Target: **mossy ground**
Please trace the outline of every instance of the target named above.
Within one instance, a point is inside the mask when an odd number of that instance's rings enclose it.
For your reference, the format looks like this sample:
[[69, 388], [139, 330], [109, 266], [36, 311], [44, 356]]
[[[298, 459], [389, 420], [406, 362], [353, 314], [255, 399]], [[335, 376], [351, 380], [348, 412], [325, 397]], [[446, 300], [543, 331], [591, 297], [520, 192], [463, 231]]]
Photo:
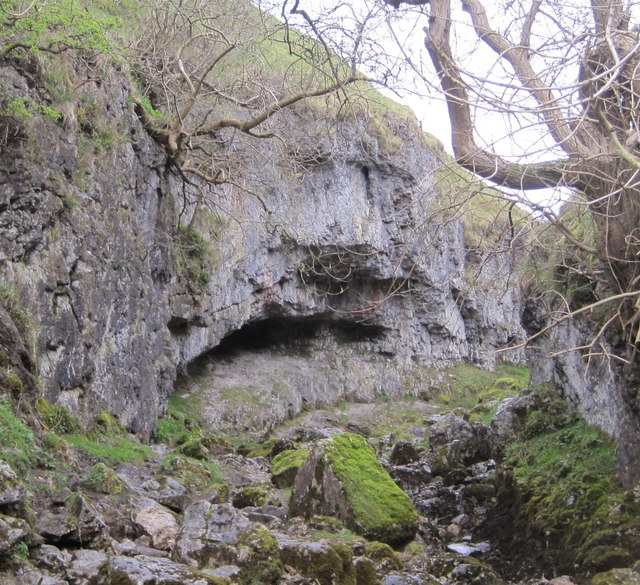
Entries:
[[612, 442], [570, 410], [565, 402], [550, 390], [540, 388], [540, 407], [529, 413], [518, 442], [509, 446], [503, 466], [505, 480], [499, 503], [510, 518], [515, 540], [514, 549], [526, 550], [528, 556], [543, 566], [553, 567], [555, 571], [574, 572], [579, 566], [581, 574], [588, 574], [630, 564], [632, 560], [640, 558], [640, 504], [634, 496], [623, 488], [617, 477], [615, 448]]

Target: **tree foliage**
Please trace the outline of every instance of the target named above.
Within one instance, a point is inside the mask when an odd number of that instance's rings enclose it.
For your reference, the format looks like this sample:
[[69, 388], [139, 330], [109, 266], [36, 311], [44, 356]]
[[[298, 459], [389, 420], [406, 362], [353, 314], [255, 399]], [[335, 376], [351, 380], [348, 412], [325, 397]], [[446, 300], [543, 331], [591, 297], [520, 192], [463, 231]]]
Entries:
[[108, 37], [108, 31], [120, 23], [119, 18], [99, 13], [90, 9], [90, 3], [84, 4], [78, 0], [35, 0], [28, 2], [17, 0], [0, 0], [0, 54], [2, 58], [22, 52], [45, 52], [58, 54], [68, 50], [86, 50], [112, 54], [116, 49]]

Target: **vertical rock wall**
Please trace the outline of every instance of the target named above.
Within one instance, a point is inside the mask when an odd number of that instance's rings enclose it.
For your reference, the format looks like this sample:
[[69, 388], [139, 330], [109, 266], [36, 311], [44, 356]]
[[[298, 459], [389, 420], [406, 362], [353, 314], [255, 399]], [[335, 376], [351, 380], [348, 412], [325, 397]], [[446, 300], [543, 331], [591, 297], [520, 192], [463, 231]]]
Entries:
[[[127, 101], [131, 88], [126, 74], [107, 67], [99, 81], [77, 66], [78, 89], [59, 121], [34, 112], [31, 119], [14, 124], [0, 155], [0, 280], [20, 295], [33, 319], [38, 369], [43, 394], [53, 402], [64, 404], [88, 423], [102, 408], [111, 412], [136, 433], [150, 435], [171, 391], [177, 371], [242, 327], [266, 321], [328, 324], [318, 342], [329, 353], [339, 346], [332, 323], [374, 328], [377, 334], [342, 343], [340, 356], [362, 362], [383, 361], [376, 371], [443, 365], [454, 360], [470, 360], [491, 368], [496, 347], [521, 338], [518, 293], [509, 284], [511, 258], [508, 251], [489, 260], [480, 251], [469, 256], [461, 224], [438, 211], [440, 197], [433, 177], [441, 159], [412, 121], [397, 119], [388, 129], [403, 142], [392, 149], [385, 148], [384, 137], [369, 134], [366, 119], [315, 121], [303, 107], [285, 112], [279, 121], [283, 133], [292, 132], [291, 141], [252, 142], [228, 137], [228, 147], [243, 156], [235, 185], [193, 190], [175, 173], [160, 147], [145, 133]], [[37, 74], [5, 64], [0, 70], [3, 103], [18, 98], [48, 104], [49, 94], [36, 83]], [[206, 244], [195, 259], [177, 225], [189, 225], [200, 194], [204, 196], [193, 224]], [[382, 392], [401, 392], [404, 378], [392, 376]], [[331, 125], [315, 138], [313, 124]]]

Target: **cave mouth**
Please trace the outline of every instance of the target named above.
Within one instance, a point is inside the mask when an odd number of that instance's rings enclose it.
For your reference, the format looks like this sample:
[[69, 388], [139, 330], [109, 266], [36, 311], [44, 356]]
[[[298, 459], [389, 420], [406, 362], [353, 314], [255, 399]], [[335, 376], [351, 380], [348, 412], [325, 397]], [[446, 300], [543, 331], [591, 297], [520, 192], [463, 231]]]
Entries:
[[384, 327], [343, 320], [329, 320], [316, 317], [298, 318], [272, 317], [247, 324], [223, 338], [217, 346], [206, 354], [210, 357], [227, 356], [242, 351], [256, 352], [270, 350], [289, 351], [295, 353], [306, 353], [310, 351], [315, 341], [325, 338], [333, 338], [337, 344], [343, 344], [375, 341], [384, 335]]

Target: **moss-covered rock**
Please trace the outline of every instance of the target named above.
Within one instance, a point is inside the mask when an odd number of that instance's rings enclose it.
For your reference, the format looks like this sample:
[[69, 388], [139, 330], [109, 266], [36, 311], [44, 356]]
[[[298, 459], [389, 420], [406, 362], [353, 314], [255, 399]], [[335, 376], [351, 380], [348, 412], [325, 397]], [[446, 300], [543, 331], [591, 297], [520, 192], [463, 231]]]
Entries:
[[591, 581], [591, 585], [640, 585], [640, 563], [638, 563], [632, 568], [622, 568], [614, 569], [596, 574]]
[[221, 473], [219, 469], [212, 464], [199, 461], [183, 456], [180, 455], [176, 456], [171, 456], [164, 461], [163, 466], [166, 472], [177, 480], [186, 487], [192, 489], [204, 489], [208, 488], [213, 484], [218, 484], [221, 480]]
[[377, 568], [387, 570], [402, 570], [402, 563], [392, 548], [387, 544], [380, 542], [369, 542], [365, 545], [364, 556], [374, 561]]
[[616, 457], [612, 443], [595, 429], [589, 427], [563, 400], [548, 389], [537, 389], [535, 400], [523, 419], [518, 441], [510, 446], [502, 468], [497, 476], [497, 512], [487, 525], [487, 530], [502, 547], [502, 559], [509, 559], [514, 568], [524, 564], [554, 571], [575, 573], [575, 567], [579, 567], [578, 577], [626, 566], [640, 558], [640, 505], [632, 494], [624, 490], [616, 475]]
[[313, 542], [304, 542], [291, 540], [281, 543], [280, 552], [283, 563], [292, 567], [305, 577], [315, 579], [321, 585], [357, 585], [356, 567], [353, 562], [353, 553], [351, 548], [344, 544], [325, 541]]
[[249, 486], [240, 490], [233, 495], [232, 502], [233, 506], [237, 508], [243, 508], [251, 506], [264, 506], [268, 501], [268, 494], [263, 488], [256, 486]]
[[416, 534], [418, 516], [409, 498], [394, 482], [378, 461], [373, 450], [362, 436], [344, 433], [318, 443], [313, 449], [307, 461], [299, 471], [295, 483], [290, 504], [290, 513], [308, 518], [316, 514], [335, 516], [342, 519], [348, 528], [368, 539], [376, 540], [393, 545], [405, 544]]
[[239, 542], [239, 547], [247, 552], [241, 577], [242, 585], [265, 585], [278, 582], [283, 572], [283, 567], [277, 541], [265, 527], [259, 525], [243, 534]]
[[271, 475], [271, 479], [276, 486], [283, 488], [293, 486], [297, 474], [299, 470], [309, 457], [309, 449], [298, 449], [296, 450], [286, 450], [275, 456], [272, 462]]
[[194, 459], [205, 460], [208, 458], [209, 452], [207, 448], [204, 445], [201, 438], [195, 438], [185, 442], [179, 447], [178, 451], [183, 454]]
[[118, 477], [114, 470], [101, 462], [94, 465], [88, 473], [85, 482], [89, 488], [97, 492], [108, 494], [118, 494], [122, 492], [125, 486], [124, 482]]
[[74, 416], [63, 406], [53, 405], [43, 398], [38, 398], [35, 403], [37, 413], [41, 420], [51, 432], [61, 434], [70, 434], [79, 431], [80, 427]]

